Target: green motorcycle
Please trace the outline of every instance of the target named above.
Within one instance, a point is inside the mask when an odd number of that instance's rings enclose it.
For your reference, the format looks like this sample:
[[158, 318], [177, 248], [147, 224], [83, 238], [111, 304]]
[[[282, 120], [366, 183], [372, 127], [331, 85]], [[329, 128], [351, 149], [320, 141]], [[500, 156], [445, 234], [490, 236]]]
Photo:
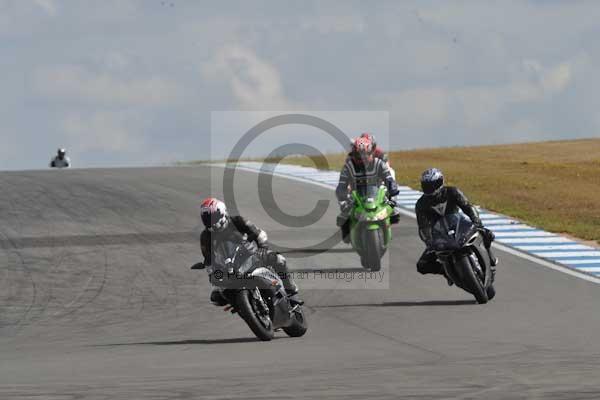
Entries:
[[371, 185], [358, 191], [354, 190], [351, 194], [353, 202], [352, 209], [350, 213], [350, 238], [352, 246], [359, 253], [361, 260], [361, 265], [366, 269], [373, 271], [379, 271], [381, 268], [381, 259], [385, 253], [392, 236], [391, 225], [398, 222], [397, 218], [392, 222], [393, 208], [387, 201], [387, 190], [385, 186], [379, 186]]

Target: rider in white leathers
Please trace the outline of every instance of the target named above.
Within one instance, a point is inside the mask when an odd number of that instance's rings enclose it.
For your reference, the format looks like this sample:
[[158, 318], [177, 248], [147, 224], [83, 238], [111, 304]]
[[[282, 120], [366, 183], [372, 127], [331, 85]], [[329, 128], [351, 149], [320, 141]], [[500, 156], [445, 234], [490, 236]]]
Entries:
[[67, 168], [71, 167], [71, 163], [69, 157], [66, 156], [66, 150], [61, 148], [57, 150], [57, 155], [51, 159], [49, 167], [54, 168]]

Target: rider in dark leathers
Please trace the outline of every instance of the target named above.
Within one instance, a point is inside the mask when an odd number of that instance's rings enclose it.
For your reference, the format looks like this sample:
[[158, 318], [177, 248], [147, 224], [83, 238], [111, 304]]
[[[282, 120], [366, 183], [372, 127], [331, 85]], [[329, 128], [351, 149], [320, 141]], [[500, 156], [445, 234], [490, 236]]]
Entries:
[[[213, 258], [213, 251], [219, 242], [225, 240], [242, 241], [250, 244], [255, 243], [257, 247], [255, 252], [262, 265], [272, 267], [282, 280], [285, 289], [292, 304], [303, 304], [298, 295], [298, 289], [289, 272], [286, 263], [286, 259], [280, 254], [267, 247], [267, 233], [241, 216], [230, 216], [224, 203], [214, 198], [209, 198], [203, 201], [201, 208], [201, 216], [206, 229], [202, 231], [200, 238], [201, 249], [204, 259], [202, 263], [195, 264], [191, 269], [202, 269], [206, 266], [210, 266]], [[227, 300], [222, 295], [220, 289], [216, 288], [212, 291], [210, 298], [213, 304], [222, 306], [227, 304]], [[248, 247], [255, 248], [253, 245]]]
[[394, 209], [394, 213], [391, 217], [392, 222], [396, 223], [399, 217], [399, 213], [394, 202], [391, 198], [400, 192], [395, 181], [386, 162], [374, 155], [374, 150], [370, 138], [362, 136], [354, 140], [351, 152], [341, 172], [338, 184], [336, 190], [336, 196], [339, 202], [341, 212], [337, 219], [337, 225], [340, 227], [343, 240], [348, 244], [350, 240], [349, 235], [350, 228], [349, 221], [349, 217], [352, 206], [348, 193], [363, 185], [377, 185], [384, 183], [387, 188], [388, 200]]
[[444, 274], [443, 266], [439, 261], [431, 248], [432, 234], [431, 230], [436, 221], [442, 216], [453, 214], [461, 210], [469, 217], [474, 224], [482, 230], [484, 245], [488, 253], [493, 274], [499, 260], [492, 254], [491, 244], [495, 237], [491, 231], [483, 227], [478, 211], [458, 188], [444, 185], [444, 177], [440, 170], [433, 168], [427, 170], [422, 174], [421, 183], [424, 194], [417, 202], [415, 208], [420, 238], [424, 241], [427, 247], [417, 263], [417, 270], [422, 274]]

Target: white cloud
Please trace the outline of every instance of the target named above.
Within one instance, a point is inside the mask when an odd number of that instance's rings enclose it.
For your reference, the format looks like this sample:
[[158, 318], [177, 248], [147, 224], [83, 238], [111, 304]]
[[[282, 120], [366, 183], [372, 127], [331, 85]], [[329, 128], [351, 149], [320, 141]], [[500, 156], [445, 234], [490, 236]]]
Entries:
[[506, 120], [506, 113], [517, 108], [522, 109], [548, 99], [565, 91], [573, 80], [573, 62], [564, 62], [551, 67], [544, 67], [538, 60], [528, 60], [522, 63], [521, 75], [512, 76], [510, 80], [502, 83], [494, 84], [465, 85], [453, 88], [442, 86], [427, 86], [390, 93], [377, 94], [372, 99], [377, 103], [386, 105], [390, 108], [394, 119], [400, 128], [414, 130], [445, 129], [452, 124], [458, 124], [461, 130], [476, 132], [482, 131], [501, 137], [514, 129], [518, 129], [520, 137], [543, 138], [541, 125], [533, 120]]
[[240, 107], [252, 109], [287, 109], [291, 108], [289, 101], [284, 97], [280, 73], [274, 66], [262, 59], [252, 50], [238, 45], [228, 45], [221, 48], [210, 62], [203, 65], [203, 76], [208, 80], [216, 78], [224, 79], [229, 85], [235, 99]]
[[52, 16], [56, 16], [57, 14], [57, 8], [56, 3], [52, 0], [34, 0], [34, 3], [45, 11], [48, 15]]
[[357, 15], [314, 15], [316, 16], [306, 17], [301, 23], [301, 27], [304, 29], [319, 32], [320, 34], [335, 33], [360, 33], [365, 32], [366, 24], [363, 18]]
[[101, 61], [109, 70], [117, 71], [124, 70], [130, 66], [130, 61], [127, 55], [117, 51], [112, 51], [107, 53]]
[[33, 76], [33, 87], [36, 92], [45, 96], [55, 99], [71, 100], [77, 102], [101, 103], [113, 105], [132, 105], [147, 106], [168, 105], [178, 100], [182, 95], [182, 91], [176, 83], [170, 80], [158, 77], [123, 79], [105, 72], [92, 72], [79, 65], [57, 65], [37, 69]]
[[[0, 32], [4, 54], [0, 67], [3, 84], [0, 100], [5, 132], [13, 132], [14, 153], [24, 155], [21, 166], [36, 165], [39, 155], [31, 155], [32, 142], [41, 148], [45, 160], [47, 148], [53, 148], [67, 126], [72, 137], [91, 142], [100, 141], [99, 147], [127, 148], [146, 139], [148, 148], [164, 151], [173, 127], [177, 128], [167, 150], [191, 154], [204, 145], [210, 122], [208, 115], [211, 109], [282, 110], [389, 109], [394, 133], [402, 132], [402, 146], [410, 147], [495, 142], [510, 137], [510, 131], [520, 130], [519, 138], [571, 138], [600, 133], [600, 79], [596, 69], [600, 62], [599, 28], [600, 4], [593, 2], [508, 1], [500, 3], [478, 2], [384, 2], [375, 7], [364, 2], [324, 2], [305, 7], [288, 3], [260, 9], [244, 2], [204, 4], [197, 2], [175, 2], [175, 7], [163, 7], [159, 1], [111, 0], [88, 2], [45, 0], [0, 0]], [[89, 131], [117, 132], [106, 144], [103, 136], [85, 138]], [[113, 116], [110, 111], [134, 110], [136, 115]], [[105, 153], [106, 164], [114, 161]], [[148, 155], [134, 154], [140, 160]]]
[[570, 82], [572, 78], [572, 69], [569, 63], [563, 63], [547, 71], [543, 75], [541, 81], [543, 89], [549, 92], [558, 92], [562, 91], [567, 87]]
[[70, 114], [64, 119], [62, 127], [67, 136], [69, 146], [78, 152], [93, 151], [122, 152], [133, 152], [141, 150], [144, 143], [142, 132], [143, 123], [137, 115], [124, 112], [113, 112], [100, 111], [84, 115], [77, 113]]
[[530, 76], [518, 79], [502, 84], [465, 87], [456, 91], [456, 96], [463, 105], [467, 123], [476, 125], [496, 120], [501, 112], [508, 106], [521, 103], [535, 103], [546, 99], [565, 90], [572, 80], [572, 68], [570, 63], [562, 63], [550, 68], [544, 68], [539, 61], [529, 60], [523, 64]]
[[377, 103], [389, 105], [395, 118], [402, 122], [403, 126], [411, 128], [430, 127], [438, 125], [444, 122], [448, 115], [448, 91], [442, 88], [424, 88], [411, 89], [395, 93], [380, 94], [373, 97]]

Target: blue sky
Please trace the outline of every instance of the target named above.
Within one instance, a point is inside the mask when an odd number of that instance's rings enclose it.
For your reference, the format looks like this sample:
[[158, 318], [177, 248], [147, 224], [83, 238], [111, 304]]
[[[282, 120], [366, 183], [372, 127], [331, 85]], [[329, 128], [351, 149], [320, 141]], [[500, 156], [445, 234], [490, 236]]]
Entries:
[[0, 169], [44, 168], [57, 146], [67, 147], [76, 166], [147, 165], [167, 164], [174, 161], [224, 156], [211, 147], [211, 111], [227, 110], [382, 111], [389, 114], [390, 146], [398, 149], [590, 137], [600, 137], [600, 3], [593, 1], [439, 1], [367, 2], [345, 1], [298, 2], [142, 0], [65, 1], [53, 0], [0, 0], [0, 131], [3, 139], [0, 149]]

